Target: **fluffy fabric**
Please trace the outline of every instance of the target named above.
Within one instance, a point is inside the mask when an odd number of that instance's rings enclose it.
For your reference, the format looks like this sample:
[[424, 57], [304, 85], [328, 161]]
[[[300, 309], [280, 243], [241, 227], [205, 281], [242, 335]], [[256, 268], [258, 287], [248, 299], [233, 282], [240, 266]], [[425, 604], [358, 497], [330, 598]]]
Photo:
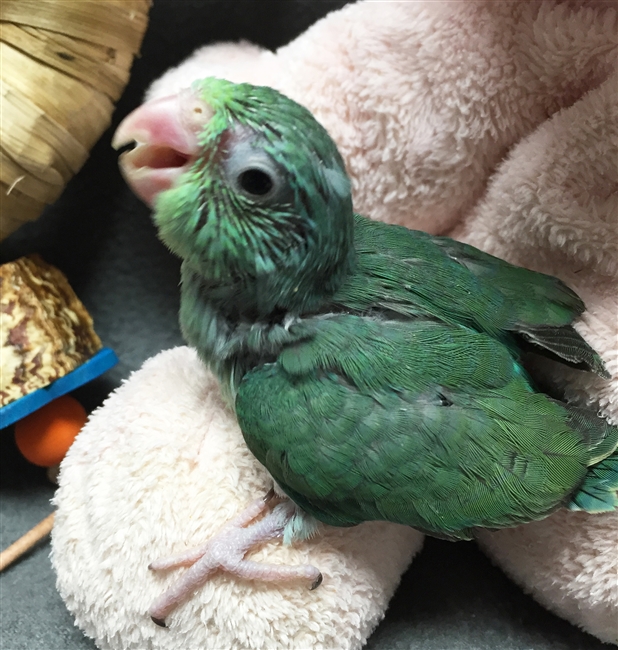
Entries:
[[404, 526], [374, 522], [347, 529], [324, 528], [321, 537], [289, 548], [273, 541], [251, 557], [256, 560], [290, 564], [312, 563], [323, 571], [324, 581], [315, 592], [300, 584], [274, 588], [267, 584], [239, 580], [223, 573], [215, 575], [189, 600], [170, 615], [167, 630], [154, 625], [147, 614], [148, 607], [184, 569], [159, 574], [148, 571], [148, 561], [204, 543], [213, 533], [272, 485], [267, 474], [248, 451], [234, 418], [221, 401], [217, 384], [191, 349], [182, 347], [162, 353], [147, 362], [95, 412], [63, 461], [56, 498], [57, 514], [52, 543], [52, 561], [58, 576], [58, 588], [78, 626], [102, 648], [120, 650], [252, 649], [283, 648], [360, 648], [380, 620], [403, 572], [422, 543], [422, 535]]
[[546, 520], [492, 533], [483, 532], [479, 536], [479, 544], [509, 575], [544, 606], [609, 643], [616, 643], [618, 638], [618, 551], [617, 547], [618, 513], [598, 515], [562, 510]]
[[[274, 86], [311, 109], [336, 139], [352, 176], [356, 209], [372, 217], [462, 239], [512, 262], [561, 277], [583, 297], [589, 309], [577, 327], [602, 356], [613, 378], [608, 381], [542, 361], [537, 371], [574, 401], [598, 405], [603, 415], [618, 422], [618, 309], [616, 286], [618, 267], [618, 139], [617, 12], [613, 4], [591, 0], [536, 2], [358, 2], [328, 16], [275, 54], [244, 43], [207, 46], [153, 84], [147, 98], [169, 95], [197, 78], [211, 75]], [[210, 380], [188, 381], [185, 373], [197, 373], [193, 356], [174, 352], [187, 368], [137, 387], [157, 366], [148, 366], [93, 419], [64, 464], [54, 545], [60, 588], [81, 626], [109, 647], [141, 647], [146, 643], [174, 643], [172, 633], [144, 627], [140, 618], [152, 594], [167, 581], [146, 574], [145, 559], [201, 539], [235, 512], [264, 481], [242, 461], [251, 478], [239, 481], [239, 458], [247, 459], [239, 442], [212, 455], [227, 483], [224, 493], [199, 492], [188, 478], [212, 412], [217, 432], [233, 430], [222, 414]], [[618, 643], [618, 588], [616, 584], [617, 517], [560, 513], [540, 523], [482, 536], [482, 548], [540, 602], [603, 640]], [[377, 525], [361, 543], [362, 531], [329, 532], [323, 541], [292, 551], [267, 548], [282, 559], [298, 553], [324, 554], [338, 540], [366, 549], [390, 539], [394, 552], [373, 560], [375, 593], [362, 598], [346, 563], [336, 611], [350, 611], [352, 597], [358, 623], [336, 623], [337, 616], [321, 619], [312, 635], [328, 634], [337, 647], [362, 642], [409, 557], [396, 545], [405, 541], [400, 531]], [[227, 603], [226, 594], [251, 594], [250, 603], [263, 591], [252, 585], [234, 586], [222, 575], [179, 612], [176, 622], [194, 641], [199, 618], [207, 629], [231, 639], [234, 623], [214, 614], [213, 602]], [[280, 633], [282, 647], [305, 627], [274, 604], [272, 625], [255, 618], [249, 603], [240, 610], [234, 600], [238, 635], [248, 626], [263, 635]], [[186, 406], [198, 390], [209, 408], [199, 416]], [[201, 432], [188, 431], [184, 422], [201, 423]], [[127, 584], [126, 563], [134, 569], [134, 583]], [[104, 567], [90, 564], [94, 554], [104, 558]], [[418, 546], [418, 537], [408, 532], [412, 551]], [[129, 534], [134, 539], [131, 548], [123, 547]], [[320, 598], [335, 597], [327, 590]]]

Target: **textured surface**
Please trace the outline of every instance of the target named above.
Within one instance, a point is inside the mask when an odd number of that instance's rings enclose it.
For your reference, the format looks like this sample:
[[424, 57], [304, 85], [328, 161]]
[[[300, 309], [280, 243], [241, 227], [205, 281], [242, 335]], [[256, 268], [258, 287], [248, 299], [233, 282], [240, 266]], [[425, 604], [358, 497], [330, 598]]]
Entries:
[[0, 190], [4, 199], [0, 205], [0, 239], [10, 234], [23, 223], [40, 215], [44, 207], [57, 199], [66, 183], [84, 164], [92, 147], [110, 123], [114, 105], [126, 85], [134, 55], [138, 52], [146, 27], [150, 0], [106, 0], [90, 4], [49, 0], [3, 0], [0, 15], [2, 34], [0, 41], [2, 64], [0, 75], [3, 87], [2, 100]]
[[517, 582], [549, 609], [568, 619], [576, 621], [585, 629], [593, 630], [598, 637], [609, 643], [618, 643], [618, 512], [613, 512], [592, 516], [582, 512], [573, 512], [562, 510], [544, 522], [535, 522], [530, 525], [491, 533], [483, 532], [479, 539], [480, 546]]
[[101, 342], [93, 327], [92, 319], [71, 288], [62, 272], [42, 260], [39, 256], [34, 255], [3, 264], [0, 268], [0, 321], [1, 325], [0, 346], [0, 407], [5, 405], [20, 397], [45, 386], [73, 370], [96, 353], [101, 347]]
[[[146, 208], [128, 191], [119, 175], [108, 132], [96, 147], [91, 158], [55, 206], [37, 222], [26, 226], [1, 245], [1, 263], [36, 250], [63, 271], [95, 320], [95, 326], [104, 343], [117, 351], [122, 362], [104, 377], [77, 391], [77, 396], [89, 410], [100, 403], [109, 390], [156, 352], [182, 343], [177, 324], [178, 292], [178, 264], [157, 240]], [[384, 620], [366, 646], [372, 650], [598, 650], [609, 647], [543, 609], [492, 564], [474, 544], [427, 541], [399, 587]], [[158, 0], [153, 6], [151, 28], [145, 39], [142, 57], [135, 62], [134, 75], [114, 117], [114, 125], [140, 101], [146, 86], [169, 66], [179, 62], [199, 45], [220, 40], [245, 38], [273, 48], [295, 36], [336, 3], [301, 1], [222, 2]], [[95, 645], [76, 628], [53, 584], [55, 579], [49, 561], [49, 546], [42, 545], [0, 577], [0, 646], [4, 650], [93, 650]], [[28, 465], [16, 452], [10, 431], [3, 431], [0, 440], [0, 516], [2, 545], [7, 545], [48, 513], [53, 490], [47, 483], [43, 471]], [[517, 151], [509, 164], [513, 174], [496, 183], [482, 210], [485, 229], [479, 229], [478, 243], [494, 242], [492, 220], [498, 214], [517, 222], [519, 205], [534, 205], [540, 223], [552, 199], [546, 187], [540, 195], [542, 154], [548, 147], [530, 142]], [[573, 272], [582, 266], [553, 260], [555, 271], [580, 280], [572, 285], [581, 292], [584, 287], [587, 301], [604, 289], [609, 309], [615, 302], [614, 279]], [[605, 319], [601, 308], [590, 316], [591, 341], [595, 344], [612, 335], [614, 326]], [[569, 203], [582, 226], [591, 215], [603, 219], [603, 209], [591, 197], [587, 204]], [[609, 177], [597, 174], [582, 152], [580, 170], [572, 172], [574, 180], [593, 173], [598, 183]], [[333, 92], [348, 88], [328, 75], [328, 64], [315, 72]], [[569, 146], [554, 121], [546, 129], [548, 140], [564, 148]], [[421, 196], [409, 197], [416, 205], [423, 199], [423, 214], [439, 216], [443, 212]], [[530, 179], [520, 204], [516, 172], [522, 169]], [[585, 108], [561, 115], [573, 132]], [[524, 264], [531, 242], [525, 239], [521, 249], [509, 257]], [[603, 390], [608, 405], [613, 393], [594, 380], [585, 391]], [[465, 196], [479, 187], [464, 183], [452, 186]], [[574, 249], [583, 227], [570, 229]], [[396, 135], [380, 121], [386, 137], [397, 143]], [[514, 200], [499, 209], [500, 200], [513, 194]], [[439, 61], [445, 49], [435, 45], [435, 61]], [[539, 266], [548, 259], [533, 248]], [[528, 164], [533, 154], [537, 156], [537, 169]], [[430, 151], [426, 148], [418, 158], [427, 161]], [[565, 193], [556, 185], [552, 191], [560, 198]], [[356, 164], [361, 170], [362, 156], [359, 150]], [[369, 129], [366, 134], [367, 142], [376, 134]], [[603, 256], [603, 247], [589, 249]], [[435, 6], [451, 6], [455, 3], [431, 3]], [[301, 67], [297, 77], [308, 77]], [[397, 86], [397, 108], [402, 95]], [[445, 134], [445, 146], [454, 146]], [[337, 42], [344, 30], [336, 29]], [[479, 40], [476, 32], [467, 42]], [[440, 88], [433, 82], [423, 88]], [[513, 246], [507, 241], [501, 251]], [[433, 182], [419, 187], [434, 188]], [[543, 580], [554, 580], [550, 572]], [[314, 54], [313, 45], [304, 44]]]

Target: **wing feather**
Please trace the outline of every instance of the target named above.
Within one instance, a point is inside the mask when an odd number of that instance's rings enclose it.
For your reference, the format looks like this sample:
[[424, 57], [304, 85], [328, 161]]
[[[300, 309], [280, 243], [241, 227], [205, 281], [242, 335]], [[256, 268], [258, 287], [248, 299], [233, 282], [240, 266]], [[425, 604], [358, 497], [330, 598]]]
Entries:
[[312, 319], [313, 335], [285, 348], [275, 362], [250, 371], [242, 381], [236, 400], [237, 417], [249, 448], [299, 506], [322, 521], [340, 526], [378, 519], [394, 521], [448, 538], [469, 538], [474, 527], [501, 527], [540, 518], [560, 506], [584, 477], [589, 452], [580, 435], [566, 424], [567, 410], [557, 402], [531, 390], [525, 374], [504, 346], [488, 336], [470, 329], [429, 321], [385, 321], [351, 315], [333, 315]]
[[559, 359], [565, 364], [593, 371], [605, 377], [609, 376], [599, 356], [572, 327], [572, 323], [583, 313], [585, 307], [578, 295], [557, 278], [512, 265], [473, 247], [453, 240], [378, 222], [356, 215], [355, 226], [355, 246], [357, 253], [357, 267], [332, 299], [332, 309], [357, 313], [381, 312], [395, 316], [413, 318], [430, 316], [450, 324], [462, 324], [503, 340], [513, 336], [520, 344], [529, 343], [538, 352]]

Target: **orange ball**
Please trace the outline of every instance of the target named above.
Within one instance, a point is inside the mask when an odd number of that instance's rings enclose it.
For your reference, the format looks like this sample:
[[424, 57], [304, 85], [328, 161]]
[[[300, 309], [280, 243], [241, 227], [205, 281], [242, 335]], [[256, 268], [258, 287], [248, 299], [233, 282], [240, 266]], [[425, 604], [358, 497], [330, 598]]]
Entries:
[[20, 420], [15, 425], [14, 430], [17, 447], [27, 460], [38, 466], [49, 467], [60, 463], [87, 419], [86, 411], [77, 400], [66, 395], [58, 398]]

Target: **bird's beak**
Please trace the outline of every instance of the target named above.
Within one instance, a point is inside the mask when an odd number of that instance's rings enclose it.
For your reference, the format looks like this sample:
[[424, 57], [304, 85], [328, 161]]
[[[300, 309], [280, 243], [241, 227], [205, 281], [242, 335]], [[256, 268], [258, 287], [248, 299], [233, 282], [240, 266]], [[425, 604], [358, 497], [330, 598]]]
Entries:
[[135, 194], [151, 207], [160, 193], [170, 188], [195, 159], [199, 152], [198, 135], [212, 115], [212, 109], [191, 91], [187, 90], [174, 95], [145, 103], [130, 114], [121, 122], [112, 140], [112, 145], [116, 150], [130, 144], [135, 144], [134, 148], [121, 154], [119, 160], [120, 169], [125, 179]]

